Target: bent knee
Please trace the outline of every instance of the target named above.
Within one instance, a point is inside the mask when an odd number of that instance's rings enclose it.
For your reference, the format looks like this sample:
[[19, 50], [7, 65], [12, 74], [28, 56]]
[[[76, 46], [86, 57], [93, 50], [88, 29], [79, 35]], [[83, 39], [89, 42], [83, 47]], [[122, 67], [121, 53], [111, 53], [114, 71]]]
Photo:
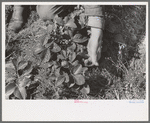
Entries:
[[53, 20], [55, 15], [53, 11], [52, 12], [52, 7], [53, 9], [54, 5], [37, 5], [36, 8], [38, 14], [40, 18], [41, 19], [45, 21], [48, 20]]

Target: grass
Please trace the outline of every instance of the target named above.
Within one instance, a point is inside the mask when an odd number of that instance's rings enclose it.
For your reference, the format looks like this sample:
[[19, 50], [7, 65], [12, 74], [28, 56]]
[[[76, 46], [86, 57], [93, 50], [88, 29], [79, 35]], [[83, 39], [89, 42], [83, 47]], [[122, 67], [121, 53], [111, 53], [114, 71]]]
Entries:
[[[89, 85], [91, 89], [90, 93], [88, 95], [84, 95], [73, 90], [63, 87], [60, 90], [59, 99], [91, 99], [114, 100], [123, 100], [142, 99], [146, 99], [146, 50], [145, 52], [146, 46], [146, 40], [144, 39], [145, 27], [145, 6], [136, 6], [134, 9], [129, 6], [120, 6], [120, 8], [116, 8], [119, 6], [107, 6], [106, 13], [106, 19], [112, 18], [116, 22], [121, 21], [123, 36], [127, 46], [121, 50], [123, 52], [120, 54], [118, 54], [119, 48], [119, 44], [114, 41], [114, 36], [117, 34], [104, 30], [103, 44], [103, 48], [106, 48], [104, 53], [102, 51], [102, 56], [99, 62], [100, 63], [99, 67], [91, 67], [86, 73], [86, 80]], [[29, 17], [22, 30], [17, 34], [9, 32], [8, 27], [8, 23], [10, 19], [12, 12], [12, 6], [6, 6], [6, 45], [10, 42], [9, 37], [16, 41], [11, 42], [8, 47], [6, 47], [6, 60], [9, 60], [11, 56], [16, 58], [17, 54], [16, 50], [21, 50], [25, 57], [23, 58], [36, 62], [36, 60], [31, 54], [29, 49], [35, 45], [31, 40], [28, 40], [28, 37], [34, 35], [39, 31], [41, 26], [47, 26], [48, 22], [44, 22], [39, 19], [34, 7], [33, 5], [30, 9]], [[47, 99], [52, 99], [53, 90], [49, 90], [46, 94]], [[141, 13], [137, 14], [132, 14], [136, 11]], [[133, 39], [133, 36], [138, 39]], [[124, 13], [121, 16], [120, 13]], [[139, 29], [137, 26], [135, 25], [139, 25]], [[134, 18], [135, 22], [132, 21]], [[42, 91], [47, 91], [47, 90], [41, 90]], [[42, 95], [37, 95], [40, 97]], [[16, 52], [12, 54], [12, 52]]]

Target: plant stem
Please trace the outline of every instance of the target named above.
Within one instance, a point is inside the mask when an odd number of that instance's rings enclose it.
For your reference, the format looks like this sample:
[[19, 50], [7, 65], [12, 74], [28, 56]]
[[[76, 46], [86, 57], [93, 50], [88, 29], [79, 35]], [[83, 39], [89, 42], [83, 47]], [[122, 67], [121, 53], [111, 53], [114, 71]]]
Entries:
[[5, 58], [5, 60], [11, 56], [11, 55], [15, 53], [15, 51], [12, 52], [12, 53]]

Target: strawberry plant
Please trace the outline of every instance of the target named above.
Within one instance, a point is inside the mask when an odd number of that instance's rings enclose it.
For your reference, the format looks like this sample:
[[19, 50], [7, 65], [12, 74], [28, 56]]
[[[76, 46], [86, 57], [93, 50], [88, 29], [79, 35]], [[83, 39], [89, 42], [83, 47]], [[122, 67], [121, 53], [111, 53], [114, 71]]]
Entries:
[[7, 62], [5, 68], [6, 68], [5, 71], [6, 89], [5, 87], [6, 95], [5, 94], [6, 98], [6, 99], [10, 99], [9, 98], [12, 94], [14, 95], [13, 98], [22, 99], [26, 99], [27, 95], [26, 88], [27, 87], [30, 85], [31, 81], [32, 74], [31, 73], [33, 69], [32, 64], [30, 62], [23, 60], [23, 58], [22, 57], [18, 57], [18, 59], [12, 59], [11, 61]]
[[[36, 76], [36, 81], [38, 81], [43, 82], [43, 81], [47, 82], [51, 85], [52, 89], [55, 93], [55, 95], [58, 95], [58, 88], [64, 84], [65, 84], [70, 88], [77, 86], [78, 86], [79, 91], [81, 88], [83, 93], [88, 94], [89, 92], [89, 86], [86, 85], [86, 81], [85, 82], [84, 74], [87, 69], [88, 68], [84, 66], [84, 62], [78, 59], [82, 57], [81, 52], [82, 54], [85, 50], [85, 46], [81, 46], [83, 45], [72, 41], [72, 39], [76, 39], [74, 37], [72, 38], [67, 38], [65, 39], [63, 34], [60, 31], [60, 27], [58, 24], [57, 26], [53, 25], [49, 25], [47, 29], [45, 30], [45, 34], [41, 35], [41, 36], [37, 41], [34, 52], [36, 56], [40, 58], [40, 60], [38, 64], [36, 64], [40, 67], [38, 68], [40, 74], [42, 70], [46, 75], [46, 72], [47, 74], [46, 77], [48, 79], [43, 80], [41, 75]], [[49, 69], [48, 73], [46, 71]], [[67, 35], [65, 34], [65, 36], [69, 36]], [[52, 28], [54, 29], [49, 29]], [[84, 87], [85, 84], [86, 86]]]
[[[10, 60], [8, 66], [6, 63], [6, 71], [10, 71], [10, 65], [15, 73], [13, 76], [6, 78], [6, 98], [12, 98], [27, 99], [27, 92], [25, 91], [30, 90], [33, 83], [38, 83], [35, 90], [28, 98], [36, 98], [34, 99], [43, 98], [48, 98], [44, 94], [52, 92], [51, 98], [60, 98], [59, 94], [59, 90], [65, 85], [68, 89], [70, 88], [74, 89], [81, 93], [86, 94], [90, 93], [90, 88], [87, 84], [85, 78], [85, 73], [88, 69], [84, 64], [84, 60], [88, 58], [86, 48], [88, 37], [81, 35], [82, 29], [76, 29], [77, 27], [75, 21], [72, 19], [63, 25], [61, 18], [58, 17], [54, 20], [57, 22], [48, 24], [48, 26], [41, 26], [40, 31], [36, 32], [35, 35], [29, 36], [28, 40], [35, 41], [34, 45], [31, 50], [32, 50], [31, 57], [35, 56], [36, 62], [31, 59], [26, 59], [27, 54], [29, 51], [25, 47], [25, 52], [18, 59], [14, 59]], [[37, 73], [32, 72], [33, 68]], [[76, 30], [76, 34], [72, 33]], [[86, 30], [86, 28], [83, 29]]]

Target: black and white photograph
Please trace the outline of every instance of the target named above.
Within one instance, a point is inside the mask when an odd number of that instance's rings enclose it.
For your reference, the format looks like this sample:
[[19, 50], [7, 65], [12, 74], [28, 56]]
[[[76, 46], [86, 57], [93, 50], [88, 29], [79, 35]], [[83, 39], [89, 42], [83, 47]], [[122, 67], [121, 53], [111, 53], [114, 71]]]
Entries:
[[145, 100], [146, 102], [148, 89], [147, 82], [148, 71], [147, 60], [148, 47], [147, 28], [147, 10], [148, 4], [132, 2], [111, 4], [92, 2], [92, 4], [84, 2], [72, 3], [61, 3], [45, 2], [45, 4], [33, 2], [25, 4], [27, 2], [14, 3], [12, 2], [3, 4], [3, 29], [2, 33], [4, 33], [3, 48], [4, 73], [3, 75], [5, 82], [3, 80], [3, 99], [10, 103], [17, 100], [22, 102], [31, 101], [50, 101], [73, 101], [74, 105], [80, 104], [87, 105], [89, 101], [127, 101], [130, 103], [140, 103], [141, 106]]

